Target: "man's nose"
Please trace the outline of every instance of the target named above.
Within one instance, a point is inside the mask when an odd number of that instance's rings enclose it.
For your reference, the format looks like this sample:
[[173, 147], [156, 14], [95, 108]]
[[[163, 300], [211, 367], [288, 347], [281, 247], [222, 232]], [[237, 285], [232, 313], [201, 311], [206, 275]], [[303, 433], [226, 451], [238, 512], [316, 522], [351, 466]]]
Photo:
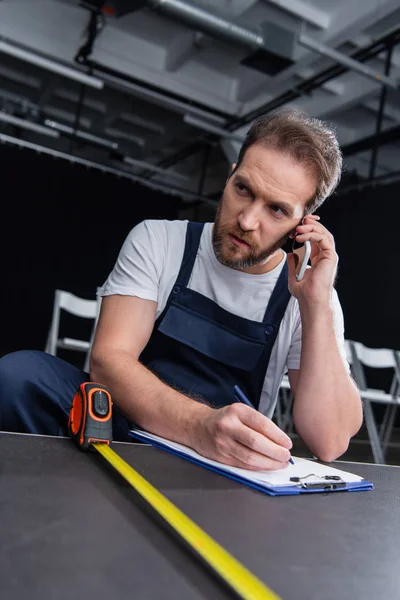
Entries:
[[258, 229], [261, 215], [260, 214], [260, 209], [262, 208], [255, 203], [253, 203], [246, 207], [240, 214], [238, 218], [239, 224], [243, 231], [253, 231]]

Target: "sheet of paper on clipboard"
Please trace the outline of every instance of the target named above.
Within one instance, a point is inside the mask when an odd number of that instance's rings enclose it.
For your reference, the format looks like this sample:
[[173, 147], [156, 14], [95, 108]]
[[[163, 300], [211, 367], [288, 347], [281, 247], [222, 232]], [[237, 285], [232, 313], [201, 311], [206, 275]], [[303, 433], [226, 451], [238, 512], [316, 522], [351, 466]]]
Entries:
[[373, 489], [373, 484], [356, 475], [313, 460], [293, 457], [295, 463], [282, 470], [274, 471], [256, 471], [232, 467], [204, 457], [193, 450], [183, 445], [139, 429], [132, 429], [130, 433], [133, 438], [149, 443], [154, 446], [170, 452], [194, 463], [209, 469], [243, 484], [270, 495], [294, 495], [313, 492], [358, 491]]

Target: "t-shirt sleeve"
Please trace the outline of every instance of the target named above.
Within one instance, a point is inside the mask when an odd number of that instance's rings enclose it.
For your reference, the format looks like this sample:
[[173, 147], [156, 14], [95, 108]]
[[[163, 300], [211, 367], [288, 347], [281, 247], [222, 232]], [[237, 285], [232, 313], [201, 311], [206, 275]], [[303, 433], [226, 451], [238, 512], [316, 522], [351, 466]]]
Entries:
[[143, 299], [158, 301], [158, 293], [160, 277], [162, 271], [165, 252], [161, 231], [163, 222], [148, 220], [142, 222], [133, 228], [125, 239], [113, 269], [104, 284], [97, 292], [99, 296], [120, 295], [136, 296]]
[[[338, 347], [340, 355], [342, 358], [348, 372], [350, 372], [350, 366], [347, 359], [345, 346], [344, 325], [344, 320], [342, 308], [336, 291], [337, 290], [333, 289], [332, 296], [332, 304], [334, 312], [334, 324]], [[302, 332], [301, 319], [298, 311], [298, 316], [294, 330], [287, 360], [287, 368], [298, 370], [300, 367], [301, 345]]]

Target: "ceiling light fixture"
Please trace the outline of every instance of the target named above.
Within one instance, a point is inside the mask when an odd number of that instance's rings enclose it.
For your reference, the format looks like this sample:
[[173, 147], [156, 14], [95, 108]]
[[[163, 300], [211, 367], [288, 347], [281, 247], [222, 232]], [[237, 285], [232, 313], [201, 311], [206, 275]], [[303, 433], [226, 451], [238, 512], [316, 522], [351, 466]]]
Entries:
[[81, 83], [97, 89], [102, 89], [104, 86], [104, 81], [95, 77], [86, 74], [76, 69], [64, 65], [60, 63], [41, 56], [33, 52], [14, 45], [0, 39], [0, 52], [1, 52], [30, 63], [34, 65]]
[[60, 136], [59, 132], [33, 122], [23, 119], [14, 116], [4, 112], [0, 111], [0, 121], [19, 127], [39, 133], [55, 138], [59, 138]]

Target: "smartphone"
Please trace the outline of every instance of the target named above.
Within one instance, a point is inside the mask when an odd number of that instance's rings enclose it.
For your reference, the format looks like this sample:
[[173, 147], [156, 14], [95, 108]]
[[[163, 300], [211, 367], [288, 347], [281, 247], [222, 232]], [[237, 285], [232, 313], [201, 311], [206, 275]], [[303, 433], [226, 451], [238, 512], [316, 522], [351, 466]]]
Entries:
[[292, 249], [292, 252], [297, 255], [298, 259], [298, 264], [296, 270], [296, 278], [298, 282], [303, 279], [310, 257], [311, 253], [311, 244], [308, 240], [303, 244], [296, 242], [294, 237]]

